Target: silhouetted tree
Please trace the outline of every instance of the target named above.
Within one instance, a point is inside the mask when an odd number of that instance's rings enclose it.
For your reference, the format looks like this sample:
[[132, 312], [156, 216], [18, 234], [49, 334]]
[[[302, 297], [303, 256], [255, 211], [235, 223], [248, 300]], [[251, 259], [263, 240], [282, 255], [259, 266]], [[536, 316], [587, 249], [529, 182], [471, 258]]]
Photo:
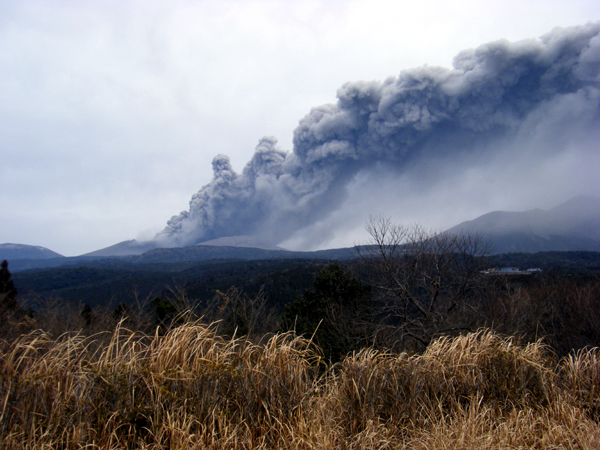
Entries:
[[8, 269], [8, 261], [4, 259], [0, 265], [0, 308], [2, 313], [4, 313], [18, 310], [19, 306], [17, 300], [17, 290], [14, 285], [10, 272]]
[[81, 312], [81, 316], [86, 326], [89, 327], [91, 326], [93, 319], [93, 315], [92, 310], [89, 304], [85, 303], [83, 307]]
[[371, 236], [371, 245], [359, 248], [377, 298], [377, 318], [380, 338], [385, 338], [385, 346], [394, 346], [396, 342], [402, 347], [412, 350], [423, 350], [435, 336], [470, 330], [474, 324], [474, 309], [483, 281], [482, 269], [486, 267], [489, 245], [480, 236], [467, 234], [457, 235], [429, 231], [420, 226], [406, 226], [393, 224], [387, 217], [371, 218], [366, 228]]
[[156, 297], [151, 300], [151, 302], [154, 307], [155, 311], [155, 315], [156, 325], [162, 326], [168, 328], [171, 324], [171, 323], [175, 318], [178, 312], [178, 306], [175, 301], [169, 299], [165, 299], [160, 297]]
[[306, 290], [304, 295], [287, 306], [284, 316], [284, 324], [289, 329], [294, 329], [297, 333], [309, 338], [314, 335], [315, 342], [323, 349], [325, 356], [333, 361], [338, 361], [346, 354], [369, 344], [372, 337], [371, 315], [372, 311], [370, 287], [362, 283], [340, 263], [334, 263], [325, 268], [316, 276], [313, 289]]

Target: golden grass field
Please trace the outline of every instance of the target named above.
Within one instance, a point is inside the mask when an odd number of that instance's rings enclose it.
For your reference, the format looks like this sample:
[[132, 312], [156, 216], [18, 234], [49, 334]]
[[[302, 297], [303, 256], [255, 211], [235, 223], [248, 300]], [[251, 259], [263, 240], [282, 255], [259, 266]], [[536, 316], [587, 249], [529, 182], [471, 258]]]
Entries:
[[421, 355], [397, 354], [367, 348], [334, 365], [326, 364], [311, 341], [288, 333], [273, 335], [259, 343], [216, 336], [213, 327], [191, 321], [165, 333], [151, 336], [129, 331], [120, 324], [113, 332], [87, 337], [73, 335], [52, 339], [41, 331], [31, 333], [3, 346], [0, 356], [0, 449], [543, 449], [600, 449], [600, 355], [598, 349], [588, 349], [559, 360], [540, 342], [524, 345], [486, 330], [453, 338], [441, 338], [433, 341]]

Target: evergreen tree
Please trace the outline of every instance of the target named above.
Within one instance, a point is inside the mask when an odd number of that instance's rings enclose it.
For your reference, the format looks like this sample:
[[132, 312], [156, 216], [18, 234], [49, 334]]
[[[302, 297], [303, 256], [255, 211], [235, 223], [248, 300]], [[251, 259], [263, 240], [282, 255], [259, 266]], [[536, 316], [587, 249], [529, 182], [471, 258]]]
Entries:
[[0, 308], [2, 313], [12, 312], [19, 309], [17, 298], [17, 290], [14, 285], [10, 272], [8, 269], [8, 264], [7, 260], [3, 260], [0, 266]]
[[306, 291], [302, 297], [297, 299], [287, 306], [284, 316], [284, 324], [288, 329], [292, 329], [308, 338], [313, 336], [316, 343], [323, 349], [325, 357], [333, 361], [338, 361], [345, 355], [353, 350], [357, 350], [369, 344], [370, 339], [372, 316], [371, 293], [370, 286], [363, 284], [357, 279], [339, 263], [334, 263], [321, 271], [315, 279], [314, 288]]
[[81, 312], [81, 316], [86, 326], [86, 327], [90, 327], [92, 325], [93, 319], [93, 314], [91, 306], [87, 303], [85, 303], [83, 307]]

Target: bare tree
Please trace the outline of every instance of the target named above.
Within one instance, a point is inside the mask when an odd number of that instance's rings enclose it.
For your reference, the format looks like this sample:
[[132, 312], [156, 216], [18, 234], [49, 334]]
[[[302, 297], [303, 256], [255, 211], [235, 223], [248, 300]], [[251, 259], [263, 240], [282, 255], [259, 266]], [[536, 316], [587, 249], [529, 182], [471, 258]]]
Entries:
[[478, 298], [477, 293], [482, 277], [481, 271], [486, 263], [485, 258], [489, 247], [480, 236], [468, 234], [456, 235], [429, 231], [419, 225], [407, 226], [394, 224], [388, 217], [371, 218], [366, 227], [371, 237], [369, 245], [358, 248], [377, 294], [378, 308], [377, 317], [379, 338], [389, 345], [393, 342], [405, 348], [423, 349], [436, 335], [469, 329], [474, 311], [472, 304]]

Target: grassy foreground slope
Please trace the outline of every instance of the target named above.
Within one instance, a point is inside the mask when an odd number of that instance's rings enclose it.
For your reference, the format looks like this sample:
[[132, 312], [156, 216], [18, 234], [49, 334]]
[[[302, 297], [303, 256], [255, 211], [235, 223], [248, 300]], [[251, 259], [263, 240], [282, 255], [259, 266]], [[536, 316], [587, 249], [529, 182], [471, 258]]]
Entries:
[[372, 449], [376, 448], [447, 449], [535, 448], [600, 449], [600, 357], [598, 349], [585, 350], [557, 361], [540, 342], [520, 346], [512, 339], [486, 331], [433, 341], [421, 355], [395, 354], [370, 348], [355, 353], [333, 366], [324, 363], [319, 350], [310, 341], [288, 333], [273, 335], [258, 344], [244, 340], [219, 338], [210, 326], [190, 321], [165, 333], [150, 336], [129, 331], [121, 326], [109, 333], [88, 337], [74, 335], [53, 339], [41, 332], [31, 333], [2, 348], [0, 359], [0, 447], [6, 449], [226, 449]]

